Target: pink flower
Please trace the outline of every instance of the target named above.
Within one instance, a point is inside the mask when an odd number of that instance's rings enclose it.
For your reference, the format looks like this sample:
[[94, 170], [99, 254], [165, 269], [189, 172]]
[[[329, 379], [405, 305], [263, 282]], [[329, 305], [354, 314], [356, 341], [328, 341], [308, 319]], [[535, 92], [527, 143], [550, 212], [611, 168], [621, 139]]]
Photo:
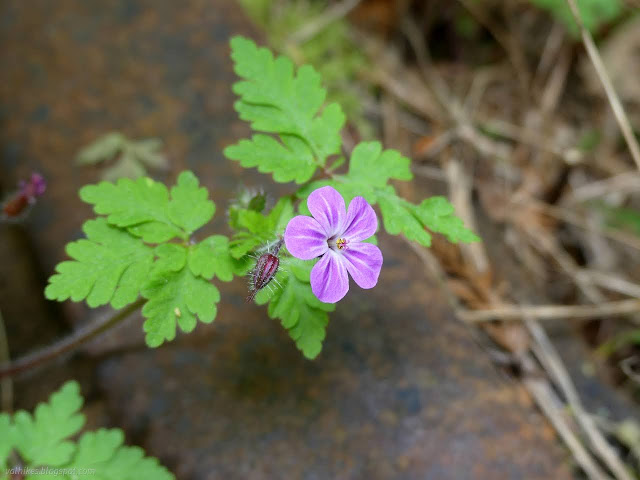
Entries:
[[377, 246], [362, 241], [372, 236], [377, 230], [377, 216], [372, 208], [361, 195], [352, 199], [347, 212], [343, 197], [333, 187], [325, 186], [314, 191], [308, 196], [307, 205], [313, 217], [303, 216], [295, 216], [287, 225], [284, 237], [286, 247], [293, 256], [303, 260], [321, 257], [311, 271], [311, 283], [312, 291], [319, 300], [326, 303], [334, 303], [342, 299], [349, 290], [349, 274], [360, 287], [366, 289], [374, 287], [377, 283], [383, 260], [381, 252]]

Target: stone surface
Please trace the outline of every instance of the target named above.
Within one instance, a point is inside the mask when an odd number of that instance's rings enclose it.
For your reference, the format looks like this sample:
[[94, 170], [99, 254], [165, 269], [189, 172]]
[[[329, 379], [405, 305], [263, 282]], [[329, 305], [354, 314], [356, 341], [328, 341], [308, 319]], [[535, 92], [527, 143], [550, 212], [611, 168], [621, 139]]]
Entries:
[[[378, 288], [364, 293], [355, 287], [332, 317], [323, 354], [313, 363], [304, 359], [283, 329], [260, 308], [244, 304], [245, 287], [241, 279], [225, 286], [217, 321], [156, 350], [120, 351], [94, 358], [78, 371], [73, 363], [65, 364], [65, 375], [79, 374], [97, 402], [100, 420], [126, 428], [130, 441], [140, 444], [174, 470], [179, 479], [363, 478], [424, 479], [561, 479], [570, 477], [565, 454], [546, 421], [534, 410], [522, 388], [500, 376], [463, 326], [454, 319], [437, 290], [427, 282], [419, 262], [401, 240], [380, 236], [386, 262]], [[184, 168], [193, 169], [211, 191], [221, 213], [239, 183], [270, 182], [254, 172], [244, 172], [222, 157], [221, 148], [248, 133], [232, 109], [228, 36], [253, 33], [237, 5], [229, 0], [148, 1], [42, 0], [27, 2], [8, 0], [0, 6], [0, 65], [5, 81], [0, 84], [0, 167], [4, 186], [37, 169], [49, 179], [50, 188], [27, 228], [41, 270], [48, 273], [63, 256], [64, 243], [80, 235], [80, 225], [90, 212], [75, 196], [80, 185], [97, 180], [97, 171], [74, 166], [71, 159], [80, 147], [106, 131], [118, 129], [133, 137], [158, 136], [165, 139], [172, 169], [169, 179]], [[83, 318], [83, 310], [65, 310], [68, 317]], [[218, 213], [214, 227], [222, 228], [225, 216]], [[86, 376], [95, 363], [95, 378]]]

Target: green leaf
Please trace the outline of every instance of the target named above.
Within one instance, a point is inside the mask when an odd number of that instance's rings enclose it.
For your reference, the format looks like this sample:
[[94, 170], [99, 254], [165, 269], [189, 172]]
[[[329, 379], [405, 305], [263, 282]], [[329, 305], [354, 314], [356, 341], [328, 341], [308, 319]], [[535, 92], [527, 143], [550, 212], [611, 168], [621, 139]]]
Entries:
[[52, 395], [48, 403], [42, 403], [37, 406], [33, 418], [27, 411], [19, 411], [14, 415], [15, 433], [15, 445], [22, 458], [32, 466], [47, 466], [58, 467], [68, 463], [75, 451], [75, 444], [66, 440], [80, 430], [84, 423], [84, 416], [78, 412], [83, 402], [78, 383], [73, 381], [67, 383], [57, 392]]
[[148, 300], [141, 311], [146, 319], [142, 327], [146, 333], [146, 342], [149, 347], [156, 347], [160, 345], [166, 340], [172, 340], [176, 337], [176, 324], [185, 332], [189, 333], [196, 327], [198, 317], [202, 323], [211, 323], [215, 318], [217, 311], [216, 303], [220, 300], [219, 290], [212, 284], [203, 279], [194, 275], [189, 268], [183, 265], [178, 271], [159, 271], [154, 274], [142, 289], [142, 296]]
[[243, 79], [234, 85], [233, 90], [240, 98], [235, 105], [241, 119], [248, 121], [254, 130], [280, 135], [280, 143], [263, 135], [257, 135], [250, 141], [246, 140], [225, 150], [225, 154], [231, 158], [240, 161], [243, 166], [257, 166], [260, 171], [273, 173], [276, 181], [294, 181], [302, 183], [311, 177], [317, 166], [324, 166], [329, 156], [339, 153], [341, 144], [340, 131], [346, 119], [339, 105], [332, 103], [321, 110], [326, 98], [326, 91], [321, 85], [321, 78], [312, 66], [304, 65], [295, 72], [293, 64], [287, 57], [274, 57], [267, 48], [259, 48], [251, 40], [241, 37], [234, 37], [231, 41], [232, 57], [236, 74]]
[[187, 239], [189, 235], [209, 221], [215, 212], [215, 205], [208, 198], [207, 190], [199, 186], [199, 182], [193, 173], [186, 171], [180, 174], [177, 185], [171, 189], [171, 199], [168, 190], [163, 184], [146, 177], [134, 181], [124, 177], [116, 183], [102, 182], [96, 185], [85, 186], [79, 191], [82, 200], [94, 206], [94, 211], [100, 215], [106, 215], [110, 224], [127, 229], [132, 234], [140, 237], [147, 243], [163, 243], [175, 237]]
[[189, 251], [188, 264], [193, 274], [204, 278], [210, 280], [216, 277], [223, 281], [227, 282], [232, 280], [234, 274], [238, 269], [236, 262], [229, 252], [229, 242], [226, 236], [218, 235], [214, 235], [203, 240], [198, 244], [191, 247]]
[[413, 176], [410, 170], [410, 160], [402, 156], [397, 150], [387, 150], [383, 151], [380, 142], [362, 142], [355, 147], [351, 155], [348, 176], [352, 182], [359, 183], [373, 187], [381, 188], [385, 187], [390, 179], [404, 180], [406, 181], [411, 180]]
[[184, 171], [179, 175], [177, 183], [171, 190], [171, 200], [168, 206], [168, 214], [173, 223], [183, 228], [189, 235], [210, 221], [215, 212], [215, 206], [213, 202], [208, 199], [208, 193], [206, 188], [200, 188], [198, 179], [191, 171]]
[[76, 454], [73, 460], [66, 468], [74, 468], [80, 471], [87, 469], [95, 470], [95, 478], [102, 480], [137, 480], [141, 479], [160, 480], [170, 480], [174, 478], [155, 458], [144, 456], [144, 452], [138, 447], [123, 446], [124, 436], [121, 430], [115, 429], [100, 429], [94, 432], [87, 432], [79, 440]]
[[315, 160], [306, 143], [298, 137], [287, 135], [282, 136], [282, 143], [267, 135], [254, 135], [251, 140], [241, 140], [238, 144], [227, 147], [223, 153], [230, 159], [240, 161], [241, 165], [246, 168], [257, 167], [261, 173], [272, 173], [275, 181], [283, 183], [294, 181], [298, 183], [304, 183], [312, 177], [317, 167]]
[[440, 233], [446, 236], [448, 240], [454, 243], [460, 242], [465, 243], [477, 242], [481, 239], [464, 226], [463, 220], [455, 216], [454, 208], [445, 197], [440, 196], [436, 196], [424, 200], [414, 211], [416, 215], [420, 220], [429, 230]]
[[80, 196], [83, 201], [94, 205], [94, 211], [100, 215], [106, 215], [109, 223], [119, 227], [128, 228], [131, 233], [137, 236], [141, 236], [145, 242], [154, 243], [163, 243], [175, 237], [186, 238], [186, 234], [170, 220], [167, 209], [169, 201], [167, 188], [161, 183], [156, 182], [149, 178], [144, 177], [134, 181], [124, 177], [116, 183], [102, 182], [96, 185], [90, 185], [83, 187], [80, 191]]
[[9, 455], [14, 446], [15, 441], [14, 436], [14, 430], [11, 424], [9, 415], [5, 413], [0, 413], [0, 479], [2, 477], [6, 464]]
[[262, 244], [274, 240], [279, 236], [283, 234], [287, 224], [294, 215], [293, 204], [290, 197], [282, 197], [267, 215], [262, 214], [252, 210], [242, 209], [237, 209], [230, 225], [234, 228], [240, 231], [235, 234], [230, 243], [230, 253], [233, 258], [239, 259]]
[[328, 322], [328, 312], [335, 311], [335, 304], [324, 303], [317, 299], [311, 290], [310, 281], [310, 273], [314, 262], [304, 262], [294, 259], [288, 259], [282, 262], [290, 272], [280, 270], [275, 279], [281, 284], [272, 292], [268, 289], [261, 290], [256, 297], [256, 303], [263, 304], [269, 302], [268, 313], [271, 318], [278, 318], [305, 357], [313, 360], [321, 351], [326, 329]]
[[389, 233], [395, 235], [402, 233], [410, 240], [415, 241], [425, 246], [431, 246], [431, 236], [425, 231], [425, 226], [415, 214], [415, 206], [395, 194], [395, 192], [392, 187], [388, 187], [384, 194], [378, 194], [378, 201], [382, 214], [385, 230]]
[[94, 307], [110, 303], [115, 309], [120, 308], [134, 301], [151, 268], [153, 257], [152, 250], [143, 244], [141, 240], [131, 236], [126, 232], [108, 224], [104, 218], [86, 221], [83, 228], [87, 238], [67, 244], [66, 251], [73, 260], [60, 263], [56, 268], [57, 273], [51, 277], [45, 291], [46, 299], [63, 301], [69, 298], [76, 302], [86, 299], [88, 305]]

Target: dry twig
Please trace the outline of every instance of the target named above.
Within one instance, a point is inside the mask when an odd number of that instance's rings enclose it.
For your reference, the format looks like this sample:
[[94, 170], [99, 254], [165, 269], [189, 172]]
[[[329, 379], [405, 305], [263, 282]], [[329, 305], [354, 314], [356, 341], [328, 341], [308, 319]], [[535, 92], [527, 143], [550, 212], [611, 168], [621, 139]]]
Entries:
[[571, 10], [572, 14], [580, 29], [583, 42], [593, 65], [601, 81], [605, 91], [628, 147], [638, 169], [640, 169], [640, 147], [637, 140], [634, 135], [629, 119], [616, 92], [593, 39], [590, 33], [585, 27], [583, 22], [575, 0], [566, 0]]
[[528, 316], [541, 320], [574, 319], [588, 319], [606, 316], [625, 316], [640, 312], [640, 300], [634, 299], [600, 303], [595, 305], [506, 305], [490, 309], [470, 311], [461, 309], [457, 312], [460, 318], [466, 322], [477, 323], [495, 320], [519, 321]]

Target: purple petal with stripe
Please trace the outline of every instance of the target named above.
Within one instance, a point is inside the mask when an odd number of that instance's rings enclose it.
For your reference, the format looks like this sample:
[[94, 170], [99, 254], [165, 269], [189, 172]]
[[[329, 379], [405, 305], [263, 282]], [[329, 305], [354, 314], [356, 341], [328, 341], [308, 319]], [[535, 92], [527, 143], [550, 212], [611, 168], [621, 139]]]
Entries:
[[310, 194], [307, 200], [307, 205], [312, 215], [325, 230], [328, 238], [332, 237], [341, 232], [346, 216], [346, 211], [344, 199], [337, 190], [330, 186], [326, 186], [315, 190]]
[[355, 282], [363, 289], [369, 289], [374, 287], [377, 283], [383, 261], [382, 253], [378, 247], [372, 244], [368, 243], [357, 242], [348, 244], [347, 248], [342, 251], [342, 262]]
[[284, 236], [285, 244], [288, 251], [295, 257], [304, 260], [309, 260], [322, 255], [328, 250], [327, 237], [325, 230], [314, 218], [306, 216], [296, 216], [288, 222]]
[[312, 292], [321, 301], [325, 303], [336, 303], [345, 296], [349, 289], [349, 283], [347, 271], [345, 263], [341, 261], [340, 254], [333, 251], [329, 250], [316, 264], [313, 268], [310, 276]]
[[344, 236], [349, 242], [358, 242], [367, 239], [375, 234], [378, 225], [377, 216], [371, 206], [363, 197], [359, 196], [353, 198], [349, 206], [343, 232], [340, 236]]

